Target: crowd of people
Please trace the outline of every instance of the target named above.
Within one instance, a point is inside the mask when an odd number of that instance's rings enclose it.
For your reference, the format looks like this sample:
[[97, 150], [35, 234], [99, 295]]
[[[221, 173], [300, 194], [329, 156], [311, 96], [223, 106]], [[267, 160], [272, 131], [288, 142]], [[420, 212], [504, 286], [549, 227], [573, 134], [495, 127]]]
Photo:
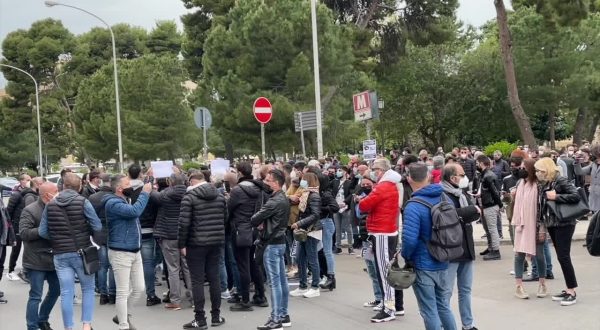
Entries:
[[[548, 295], [546, 280], [553, 279], [550, 239], [565, 279], [565, 290], [551, 297], [565, 307], [577, 303], [577, 281], [569, 250], [577, 220], [563, 221], [549, 205], [579, 203], [581, 188], [588, 194], [591, 212], [600, 209], [600, 146], [578, 148], [574, 144], [560, 152], [520, 147], [505, 158], [497, 150], [492, 160], [475, 148], [456, 148], [446, 155], [440, 148], [432, 155], [425, 149], [414, 155], [408, 148], [367, 162], [354, 155], [343, 165], [336, 157], [309, 161], [239, 162], [224, 173], [211, 173], [209, 167], [184, 171], [175, 166], [169, 178], [154, 178], [153, 170], [132, 164], [125, 175], [111, 175], [94, 169], [82, 179], [75, 174], [64, 170], [57, 185], [23, 173], [16, 187], [0, 187], [13, 190], [0, 224], [0, 275], [10, 246], [8, 280], [29, 282], [30, 288], [26, 312], [27, 329], [51, 329], [48, 318], [59, 297], [64, 329], [74, 329], [73, 303], [81, 303], [83, 330], [91, 330], [95, 305], [115, 305], [114, 322], [119, 329], [135, 329], [130, 306], [145, 293], [147, 307], [163, 304], [166, 310], [175, 311], [191, 306], [194, 312], [193, 320], [181, 326], [185, 329], [203, 329], [224, 324], [220, 301], [227, 300], [231, 312], [251, 312], [257, 307], [272, 307], [265, 324], [256, 327], [260, 330], [282, 329], [291, 326], [289, 297], [318, 298], [323, 290], [336, 291], [336, 255], [348, 253], [363, 258], [374, 296], [362, 306], [374, 309], [373, 323], [388, 322], [404, 314], [404, 292], [387, 281], [392, 261], [400, 256], [417, 277], [412, 285], [426, 329], [457, 329], [457, 322], [449, 304], [456, 284], [461, 329], [476, 329], [470, 301], [476, 254], [472, 226], [482, 222], [488, 247], [479, 253], [485, 261], [501, 260], [500, 241], [503, 237], [502, 213], [506, 212], [514, 253], [515, 297], [529, 298], [523, 282], [538, 281], [537, 298]], [[456, 228], [440, 230], [437, 224], [453, 214], [460, 220]], [[90, 246], [96, 249], [99, 269], [90, 271], [87, 256]], [[169, 290], [161, 299], [155, 292], [163, 279]], [[205, 283], [209, 283], [210, 315], [205, 312]], [[449, 247], [439, 243], [445, 234], [459, 244]], [[289, 291], [288, 278], [300, 282], [297, 289]], [[17, 272], [17, 261], [23, 251], [21, 271]], [[0, 302], [7, 303], [7, 297], [0, 291]], [[43, 297], [45, 282], [49, 288]], [[78, 298], [76, 283], [81, 287]], [[531, 276], [525, 277], [529, 266]]]

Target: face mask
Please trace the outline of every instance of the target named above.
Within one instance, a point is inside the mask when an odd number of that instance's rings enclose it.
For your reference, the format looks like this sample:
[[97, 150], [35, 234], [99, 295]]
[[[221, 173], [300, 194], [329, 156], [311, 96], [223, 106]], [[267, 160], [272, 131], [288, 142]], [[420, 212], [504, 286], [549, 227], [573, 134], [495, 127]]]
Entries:
[[512, 169], [511, 170], [511, 174], [516, 177], [520, 176], [519, 175], [519, 168], [514, 168]]
[[354, 169], [353, 167], [353, 172], [356, 176], [358, 172], [358, 169], [355, 167]]
[[293, 181], [293, 179], [297, 178], [297, 174], [295, 170], [292, 170], [290, 174], [290, 177]]
[[328, 173], [328, 177], [331, 179], [334, 179], [335, 178], [335, 174], [331, 173]]
[[301, 188], [307, 189], [308, 187], [308, 182], [305, 180], [301, 180], [300, 183], [300, 187], [303, 187]]
[[123, 195], [127, 196], [125, 197], [130, 197], [133, 193], [133, 189], [132, 187], [128, 187], [130, 188], [123, 189]]
[[520, 169], [518, 170], [518, 174], [517, 176], [521, 179], [526, 179], [528, 176], [528, 171], [525, 169]]
[[538, 181], [542, 182], [546, 182], [546, 175], [547, 174], [538, 172], [537, 171], [536, 176], [538, 180]]
[[30, 188], [31, 186], [31, 182], [29, 181], [27, 181], [23, 187], [24, 188]]
[[359, 180], [360, 180], [364, 177], [360, 174], [356, 174], [355, 177], [356, 178]]
[[574, 152], [572, 151], [568, 151], [568, 155], [571, 156], [573, 156]]
[[363, 192], [367, 195], [371, 193], [372, 189], [370, 188], [363, 188]]
[[467, 154], [462, 154], [459, 156], [463, 159], [466, 159], [467, 158]]
[[469, 180], [468, 177], [464, 176], [463, 176], [460, 181], [458, 185], [459, 188], [462, 189], [468, 188], [469, 184]]
[[373, 182], [377, 182], [377, 176], [375, 172], [370, 172], [370, 178]]
[[343, 176], [343, 172], [341, 171], [337, 171], [336, 176], [338, 178], [342, 178]]

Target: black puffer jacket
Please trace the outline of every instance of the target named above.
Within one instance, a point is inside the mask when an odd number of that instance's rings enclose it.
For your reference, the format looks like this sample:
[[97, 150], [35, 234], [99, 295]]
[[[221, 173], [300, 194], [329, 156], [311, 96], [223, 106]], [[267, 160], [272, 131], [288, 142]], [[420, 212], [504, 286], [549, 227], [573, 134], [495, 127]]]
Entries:
[[38, 197], [38, 193], [30, 188], [26, 188], [19, 192], [15, 191], [10, 196], [7, 208], [15, 233], [19, 234], [19, 223], [22, 211], [27, 206], [36, 201]]
[[225, 220], [227, 216], [227, 210], [225, 198], [220, 194], [214, 186], [206, 183], [195, 188], [186, 193], [181, 203], [181, 210], [179, 220], [179, 248], [187, 247], [208, 246], [223, 245], [225, 241]]
[[24, 268], [40, 271], [55, 271], [53, 260], [52, 249], [51, 242], [39, 236], [39, 226], [41, 222], [42, 215], [45, 205], [41, 199], [25, 207], [21, 215], [20, 226], [20, 230], [19, 234], [24, 244], [24, 250], [22, 263]]
[[88, 199], [89, 200], [101, 221], [102, 225], [102, 229], [105, 234], [108, 235], [108, 229], [106, 221], [105, 203], [103, 200], [106, 195], [113, 193], [112, 188], [103, 185], [98, 192], [91, 195]]
[[174, 240], [178, 239], [178, 228], [181, 204], [186, 191], [186, 185], [177, 185], [168, 188], [160, 192], [152, 192], [150, 200], [156, 204], [159, 208], [154, 230], [154, 237], [170, 240]]
[[539, 200], [538, 208], [541, 219], [546, 226], [547, 227], [557, 227], [575, 225], [578, 220], [574, 220], [570, 222], [563, 222], [559, 221], [551, 209], [547, 205], [548, 199], [547, 201], [546, 191], [555, 190], [556, 194], [555, 202], [559, 204], [575, 204], [580, 202], [580, 196], [576, 188], [566, 177], [560, 176], [555, 179], [557, 180], [539, 186], [539, 192], [538, 196]]
[[101, 190], [99, 189], [95, 189], [89, 184], [91, 183], [87, 183], [83, 188], [81, 192], [81, 195], [86, 198], [88, 198], [92, 195]]
[[322, 228], [320, 223], [321, 209], [321, 199], [319, 194], [315, 192], [310, 192], [307, 199], [307, 203], [305, 211], [300, 213], [299, 217], [299, 221], [296, 222], [299, 228], [302, 228], [307, 230], [312, 228], [312, 230], [318, 230]]
[[[242, 178], [237, 186], [231, 190], [228, 206], [229, 222], [233, 234], [244, 239], [237, 239], [237, 246], [251, 246], [254, 240], [253, 229], [250, 219], [258, 210], [268, 197], [265, 186], [262, 182], [246, 178]], [[258, 199], [263, 197], [263, 203], [257, 203]]]
[[[49, 202], [46, 206], [48, 228], [49, 236], [52, 246], [52, 251], [54, 255], [71, 252], [75, 252], [79, 249], [83, 249], [91, 245], [90, 237], [93, 233], [84, 212], [84, 207], [86, 199], [73, 190], [65, 189], [54, 200]], [[69, 219], [65, 218], [61, 208], [64, 208]]]
[[464, 159], [460, 158], [459, 163], [463, 168], [468, 179], [472, 182], [474, 179], [476, 172], [476, 164], [475, 160], [468, 158]]

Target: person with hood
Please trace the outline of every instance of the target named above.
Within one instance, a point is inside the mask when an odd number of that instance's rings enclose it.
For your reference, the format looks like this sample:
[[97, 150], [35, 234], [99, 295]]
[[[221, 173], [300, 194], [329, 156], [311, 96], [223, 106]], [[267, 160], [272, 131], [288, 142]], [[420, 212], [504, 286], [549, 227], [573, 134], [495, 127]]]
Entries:
[[[319, 239], [322, 235], [322, 230], [320, 221], [321, 213], [321, 199], [319, 193], [319, 181], [317, 175], [310, 172], [303, 174], [300, 186], [307, 192], [300, 197], [299, 206], [300, 213], [298, 221], [291, 225], [291, 230], [302, 229], [308, 232], [305, 241], [298, 241], [297, 253], [299, 278], [299, 287], [290, 293], [291, 296], [296, 297], [314, 298], [320, 296], [319, 284], [320, 276], [320, 269], [318, 259], [318, 245]], [[311, 287], [308, 289], [307, 276], [307, 268], [309, 268], [312, 274]]]
[[386, 278], [391, 259], [397, 253], [398, 239], [398, 229], [402, 196], [401, 176], [391, 169], [390, 161], [384, 158], [374, 160], [370, 174], [370, 179], [376, 183], [371, 193], [359, 201], [359, 209], [361, 213], [368, 213], [366, 225], [369, 235], [369, 240], [373, 246], [373, 252], [380, 286], [384, 296], [381, 308], [377, 314], [371, 318], [371, 322], [379, 323], [394, 320], [396, 315], [404, 315], [403, 300], [403, 294], [401, 290], [394, 290], [388, 283]]
[[535, 169], [539, 190], [538, 194], [539, 198], [538, 206], [540, 221], [546, 226], [551, 238], [565, 279], [566, 289], [559, 294], [553, 296], [551, 300], [560, 302], [562, 306], [569, 306], [577, 303], [577, 296], [575, 291], [578, 285], [570, 254], [572, 240], [577, 220], [567, 221], [560, 221], [548, 205], [548, 201], [553, 201], [558, 204], [575, 204], [580, 201], [580, 197], [576, 187], [565, 177], [559, 175], [558, 168], [550, 158], [542, 158], [535, 163]]
[[[175, 173], [171, 174], [169, 181], [169, 187], [161, 192], [152, 192], [149, 199], [158, 206], [158, 213], [153, 233], [153, 237], [157, 239], [161, 249], [164, 260], [167, 266], [170, 291], [170, 303], [165, 304], [165, 308], [169, 310], [181, 310], [182, 297], [189, 296], [188, 292], [191, 288], [191, 279], [189, 270], [185, 258], [182, 256], [178, 247], [178, 237], [180, 209], [182, 201], [187, 189], [185, 175], [181, 174], [175, 166], [174, 169]], [[183, 274], [184, 288], [180, 279], [180, 274]]]
[[221, 289], [219, 277], [219, 264], [225, 242], [225, 223], [227, 215], [227, 208], [224, 196], [218, 192], [214, 186], [205, 181], [205, 175], [200, 171], [195, 171], [190, 174], [190, 184], [192, 189], [186, 192], [181, 202], [178, 225], [178, 246], [190, 269], [194, 303], [194, 320], [184, 325], [183, 329], [207, 329], [207, 323], [204, 308], [205, 303], [204, 284], [208, 280], [211, 305], [211, 326], [219, 326], [226, 322], [220, 314], [221, 298]]
[[21, 280], [29, 284], [29, 282], [24, 271], [22, 270], [18, 273], [14, 272], [19, 258], [22, 246], [22, 241], [19, 234], [19, 224], [22, 211], [27, 206], [35, 202], [38, 198], [38, 187], [43, 183], [43, 179], [40, 177], [36, 177], [32, 179], [26, 174], [22, 174], [19, 178], [19, 184], [16, 189], [11, 195], [9, 199], [7, 209], [16, 237], [16, 244], [11, 250], [9, 262], [8, 274], [7, 276], [9, 280], [14, 281]]
[[461, 225], [463, 234], [463, 255], [449, 263], [447, 274], [447, 282], [450, 286], [446, 300], [450, 301], [452, 294], [455, 281], [458, 289], [458, 298], [459, 308], [462, 324], [462, 329], [467, 329], [478, 330], [474, 326], [473, 315], [471, 305], [471, 296], [473, 276], [473, 270], [475, 257], [473, 231], [472, 222], [477, 221], [480, 217], [481, 210], [476, 206], [472, 204], [470, 196], [467, 195], [464, 189], [467, 189], [469, 182], [462, 166], [455, 164], [447, 164], [443, 170], [443, 177], [442, 186], [445, 194], [452, 202], [461, 221]]
[[[402, 256], [406, 262], [414, 267], [416, 274], [416, 279], [412, 287], [416, 296], [420, 312], [427, 330], [437, 330], [442, 328], [446, 330], [457, 330], [456, 323], [447, 299], [450, 294], [451, 287], [447, 280], [448, 262], [441, 262], [435, 259], [428, 250], [428, 243], [431, 239], [432, 231], [432, 220], [430, 208], [420, 203], [409, 201], [405, 207], [402, 237]], [[440, 203], [443, 190], [442, 185], [431, 184], [427, 169], [424, 164], [417, 163], [409, 166], [409, 181], [413, 189], [413, 198], [418, 198], [432, 205]]]
[[[105, 243], [100, 246], [99, 253], [100, 269], [96, 276], [98, 281], [98, 290], [100, 294], [99, 305], [111, 304], [115, 304], [116, 298], [116, 287], [113, 270], [108, 259], [108, 249]], [[101, 174], [99, 177], [100, 181], [97, 192], [91, 195], [88, 199], [94, 208], [101, 221], [103, 231], [105, 236], [108, 236], [108, 229], [107, 225], [104, 198], [105, 196], [114, 192], [110, 186], [110, 175], [106, 174]]]
[[114, 193], [107, 194], [104, 198], [106, 215], [108, 227], [108, 256], [114, 272], [116, 287], [116, 306], [117, 314], [112, 321], [119, 325], [119, 329], [133, 329], [130, 319], [131, 304], [144, 293], [144, 278], [142, 260], [140, 251], [141, 247], [141, 231], [139, 218], [147, 204], [152, 187], [151, 183], [145, 184], [135, 203], [129, 204], [123, 192], [131, 187], [130, 178], [122, 175], [116, 175], [111, 178], [111, 186]]
[[[24, 247], [23, 260], [23, 266], [26, 270], [30, 285], [29, 298], [27, 303], [26, 316], [27, 330], [51, 330], [49, 319], [50, 314], [60, 294], [60, 286], [54, 265], [51, 251], [52, 247], [49, 241], [39, 236], [39, 227], [45, 205], [53, 199], [58, 193], [57, 186], [53, 183], [45, 183], [39, 186], [39, 193], [40, 197], [37, 202], [32, 203], [23, 210], [20, 223], [20, 236], [23, 242]], [[46, 296], [42, 302], [44, 282], [48, 282], [48, 290]]]
[[257, 327], [258, 330], [267, 330], [280, 329], [284, 326], [288, 327], [292, 325], [288, 311], [288, 301], [289, 291], [285, 267], [284, 255], [286, 250], [286, 231], [289, 218], [290, 208], [290, 204], [286, 195], [282, 188], [285, 183], [285, 176], [283, 172], [274, 168], [269, 173], [265, 181], [267, 185], [271, 188], [273, 192], [270, 198], [263, 206], [251, 219], [252, 225], [260, 230], [259, 237], [261, 244], [265, 245], [264, 256], [264, 266], [269, 278], [271, 293], [272, 310], [268, 321], [262, 326]]
[[[236, 303], [230, 307], [230, 311], [253, 311], [252, 305], [263, 307], [268, 307], [268, 303], [265, 296], [264, 283], [256, 263], [255, 256], [256, 246], [254, 245], [255, 237], [255, 232], [252, 227], [250, 220], [253, 215], [258, 211], [264, 202], [266, 189], [265, 185], [261, 182], [253, 179], [252, 173], [253, 169], [251, 164], [247, 162], [241, 162], [237, 167], [239, 178], [238, 185], [231, 190], [228, 206], [228, 220], [232, 229], [234, 245], [234, 255], [240, 276], [240, 286], [234, 300]], [[251, 280], [255, 286], [255, 295], [250, 302], [249, 287]]]
[[73, 302], [75, 290], [75, 274], [79, 280], [82, 293], [82, 316], [83, 330], [91, 330], [95, 301], [94, 289], [95, 283], [95, 276], [85, 274], [82, 258], [78, 251], [93, 245], [89, 237], [102, 230], [101, 222], [90, 202], [79, 194], [81, 179], [75, 173], [66, 173], [63, 182], [63, 189], [56, 198], [48, 202], [42, 214], [42, 219], [38, 231], [40, 237], [47, 239], [51, 242], [54, 265], [60, 285], [61, 305], [63, 324], [65, 329], [74, 329], [73, 314]]

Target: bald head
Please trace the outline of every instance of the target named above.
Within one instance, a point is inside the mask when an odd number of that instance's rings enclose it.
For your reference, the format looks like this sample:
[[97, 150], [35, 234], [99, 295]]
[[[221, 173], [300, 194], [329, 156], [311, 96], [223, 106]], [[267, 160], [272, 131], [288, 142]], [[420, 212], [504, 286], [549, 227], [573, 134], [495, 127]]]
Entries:
[[72, 173], [65, 173], [64, 180], [63, 178], [63, 183], [64, 189], [69, 189], [77, 191], [79, 191], [81, 186], [81, 179], [76, 174]]
[[40, 185], [39, 186], [39, 195], [42, 200], [44, 204], [46, 204], [53, 199], [56, 194], [58, 194], [58, 190], [57, 185], [51, 182], [45, 182]]

